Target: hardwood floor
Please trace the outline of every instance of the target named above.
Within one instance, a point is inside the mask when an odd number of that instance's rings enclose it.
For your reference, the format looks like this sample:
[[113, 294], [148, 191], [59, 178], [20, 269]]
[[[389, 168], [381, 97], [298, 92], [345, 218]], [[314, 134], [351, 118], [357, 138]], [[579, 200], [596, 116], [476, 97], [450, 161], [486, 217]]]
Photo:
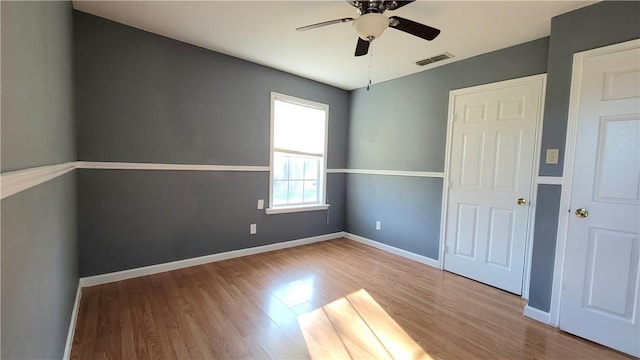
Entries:
[[345, 239], [330, 241], [219, 262], [83, 289], [71, 355], [72, 359], [213, 359], [391, 358], [456, 359], [629, 359], [625, 355], [558, 330], [522, 316], [524, 301], [515, 295]]

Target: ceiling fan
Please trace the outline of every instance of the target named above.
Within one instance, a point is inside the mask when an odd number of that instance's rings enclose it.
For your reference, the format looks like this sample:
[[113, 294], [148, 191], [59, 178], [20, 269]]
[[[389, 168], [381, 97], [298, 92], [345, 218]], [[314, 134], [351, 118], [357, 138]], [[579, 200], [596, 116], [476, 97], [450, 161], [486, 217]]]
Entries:
[[354, 19], [350, 17], [332, 20], [296, 28], [297, 31], [304, 31], [339, 23], [353, 22], [353, 27], [355, 31], [359, 36], [355, 52], [355, 56], [362, 56], [368, 53], [370, 43], [375, 39], [381, 36], [385, 29], [389, 27], [399, 30], [430, 41], [436, 38], [439, 34], [441, 30], [415, 22], [411, 20], [396, 16], [388, 17], [382, 14], [387, 10], [392, 11], [409, 4], [416, 0], [404, 1], [397, 1], [382, 0], [378, 1], [346, 1], [357, 9], [360, 16]]

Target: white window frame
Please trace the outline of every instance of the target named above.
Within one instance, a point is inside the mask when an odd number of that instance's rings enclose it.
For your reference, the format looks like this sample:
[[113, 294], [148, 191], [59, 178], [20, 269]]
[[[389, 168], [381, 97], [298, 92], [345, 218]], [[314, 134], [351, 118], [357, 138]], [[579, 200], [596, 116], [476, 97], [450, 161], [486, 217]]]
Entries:
[[[298, 212], [309, 211], [324, 210], [328, 209], [329, 205], [326, 200], [327, 166], [328, 133], [329, 113], [329, 105], [274, 92], [271, 92], [270, 109], [270, 138], [269, 179], [269, 207], [264, 210], [268, 214], [274, 214]], [[274, 102], [278, 100], [313, 108], [325, 111], [324, 148], [320, 172], [318, 178], [319, 182], [318, 187], [318, 203], [314, 204], [273, 206], [273, 199], [274, 153]]]

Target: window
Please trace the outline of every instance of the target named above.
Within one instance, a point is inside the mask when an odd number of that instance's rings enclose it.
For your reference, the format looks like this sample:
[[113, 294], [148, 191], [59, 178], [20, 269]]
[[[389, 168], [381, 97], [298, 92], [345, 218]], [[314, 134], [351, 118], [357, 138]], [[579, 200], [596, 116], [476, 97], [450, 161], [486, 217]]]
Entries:
[[271, 160], [270, 183], [270, 207], [266, 213], [275, 213], [326, 209], [325, 199], [326, 145], [327, 141], [328, 105], [313, 102], [276, 93], [271, 93]]

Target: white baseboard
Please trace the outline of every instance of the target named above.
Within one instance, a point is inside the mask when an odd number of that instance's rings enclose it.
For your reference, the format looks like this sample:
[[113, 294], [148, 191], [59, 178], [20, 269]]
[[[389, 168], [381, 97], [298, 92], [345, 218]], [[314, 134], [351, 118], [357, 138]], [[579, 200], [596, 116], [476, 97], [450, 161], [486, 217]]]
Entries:
[[69, 325], [68, 333], [64, 352], [63, 359], [66, 360], [70, 359], [70, 354], [73, 340], [75, 333], [76, 324], [79, 308], [81, 297], [81, 288], [80, 283], [78, 285]]
[[541, 310], [531, 307], [528, 305], [526, 305], [523, 314], [528, 317], [546, 324], [551, 324], [550, 318], [550, 314]]
[[251, 255], [308, 244], [344, 237], [344, 231], [335, 233], [300, 239], [273, 244], [209, 255], [154, 265], [137, 268], [93, 276], [80, 278], [80, 287], [87, 287], [123, 280], [155, 274], [224, 260]]
[[397, 255], [424, 264], [440, 269], [440, 262], [436, 260], [420, 255], [401, 249], [378, 242], [373, 240], [349, 233], [345, 232], [344, 237], [348, 239]]

